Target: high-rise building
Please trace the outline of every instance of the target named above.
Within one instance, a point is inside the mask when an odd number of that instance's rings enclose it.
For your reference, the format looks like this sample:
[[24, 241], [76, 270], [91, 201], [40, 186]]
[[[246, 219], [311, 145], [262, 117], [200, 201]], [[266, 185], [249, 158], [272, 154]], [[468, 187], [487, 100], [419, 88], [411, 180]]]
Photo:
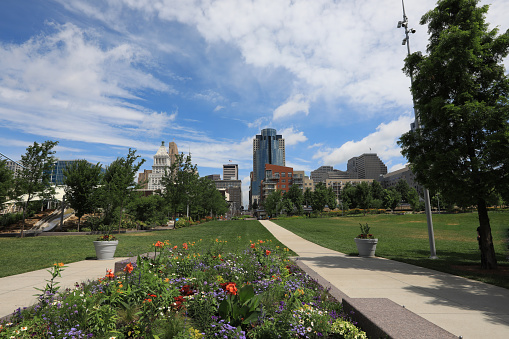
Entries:
[[347, 165], [347, 171], [350, 175], [352, 179], [374, 179], [378, 180], [381, 175], [387, 174], [387, 168], [386, 166], [377, 155], [376, 153], [365, 153], [360, 156], [349, 159]]
[[171, 164], [170, 155], [167, 151], [163, 140], [158, 150], [154, 156], [153, 160], [152, 173], [148, 174], [148, 189], [153, 191], [158, 190], [162, 190], [163, 186], [161, 181], [162, 177], [166, 174], [166, 171], [170, 169]]
[[261, 186], [261, 200], [263, 200], [272, 192], [276, 190], [280, 190], [287, 193], [293, 183], [293, 168], [289, 167], [269, 164], [265, 164], [265, 175], [262, 181]]
[[226, 164], [224, 165], [223, 166], [223, 180], [238, 180], [238, 164]]
[[178, 151], [177, 144], [173, 141], [174, 142], [169, 142], [168, 153], [170, 157], [170, 160], [171, 164], [175, 163], [175, 157], [178, 153]]
[[276, 130], [271, 128], [267, 128], [262, 130], [260, 135], [256, 135], [253, 141], [253, 175], [251, 183], [251, 203], [255, 202], [259, 203], [260, 199], [260, 185], [265, 176], [265, 164], [271, 164], [281, 166], [285, 166], [285, 142], [282, 135], [277, 135]]

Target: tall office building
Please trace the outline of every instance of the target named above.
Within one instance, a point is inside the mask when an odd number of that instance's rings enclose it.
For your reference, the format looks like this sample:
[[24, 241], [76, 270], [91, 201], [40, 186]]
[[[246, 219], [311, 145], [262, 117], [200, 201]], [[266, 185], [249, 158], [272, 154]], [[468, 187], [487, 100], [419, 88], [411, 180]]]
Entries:
[[376, 153], [365, 153], [360, 156], [349, 159], [347, 165], [347, 171], [353, 179], [374, 179], [378, 180], [381, 175], [387, 174], [387, 168], [386, 166], [377, 155]]
[[226, 164], [224, 165], [223, 166], [223, 180], [238, 180], [238, 164]]
[[171, 161], [170, 154], [166, 150], [163, 140], [161, 144], [153, 159], [152, 172], [148, 174], [148, 190], [155, 191], [165, 189], [161, 181], [163, 177], [169, 169], [171, 165]]
[[179, 154], [178, 153], [178, 151], [177, 144], [173, 141], [171, 142], [169, 142], [168, 153], [170, 157], [170, 162], [171, 164], [175, 163], [175, 155]]
[[267, 128], [262, 130], [260, 135], [256, 135], [253, 141], [253, 174], [251, 184], [251, 191], [250, 195], [251, 199], [251, 203], [260, 202], [260, 185], [265, 176], [265, 164], [271, 164], [281, 166], [285, 166], [285, 143], [282, 135], [277, 135], [276, 130], [271, 128]]

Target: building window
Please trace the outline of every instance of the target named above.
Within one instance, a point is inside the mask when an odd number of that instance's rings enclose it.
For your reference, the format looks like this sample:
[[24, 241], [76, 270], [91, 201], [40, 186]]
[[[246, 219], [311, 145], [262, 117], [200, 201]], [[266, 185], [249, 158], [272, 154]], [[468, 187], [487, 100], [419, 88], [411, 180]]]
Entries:
[[282, 179], [282, 182], [285, 183], [287, 181], [284, 179]]
[[288, 174], [288, 177], [292, 177], [292, 173], [290, 171]]
[[286, 173], [284, 172], [282, 172], [281, 175], [283, 177], [285, 177]]
[[280, 187], [285, 188], [286, 188], [286, 185], [283, 185]]

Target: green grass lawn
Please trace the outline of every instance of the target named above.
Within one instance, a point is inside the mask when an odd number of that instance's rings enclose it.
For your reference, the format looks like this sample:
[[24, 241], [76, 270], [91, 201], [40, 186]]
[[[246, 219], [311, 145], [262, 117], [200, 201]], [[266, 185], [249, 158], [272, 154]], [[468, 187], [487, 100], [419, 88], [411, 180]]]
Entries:
[[425, 214], [391, 215], [387, 214], [330, 218], [274, 220], [277, 224], [308, 240], [333, 250], [352, 255], [358, 255], [354, 239], [360, 232], [359, 223], [368, 223], [371, 228], [371, 233], [379, 239], [375, 255], [462, 276], [509, 288], [509, 264], [506, 259], [507, 251], [507, 230], [509, 226], [509, 212], [490, 212], [490, 219], [495, 248], [500, 269], [494, 272], [480, 271], [480, 253], [478, 249], [476, 229], [478, 225], [477, 213], [447, 214], [433, 215], [435, 240], [438, 259], [429, 259], [430, 254], [426, 218]]
[[[222, 246], [234, 249], [247, 247], [250, 240], [271, 240], [275, 246], [283, 246], [258, 221], [230, 221], [226, 222], [213, 221], [204, 224], [173, 230], [133, 233], [114, 235], [120, 240], [114, 257], [121, 257], [134, 256], [148, 252], [153, 251], [153, 242], [169, 240], [171, 244], [180, 246], [185, 242], [190, 242], [209, 239], [217, 239], [223, 242]], [[76, 236], [44, 236], [21, 238], [0, 238], [0, 264], [2, 268], [0, 272], [0, 277], [23, 273], [52, 266], [56, 262], [69, 263], [89, 259], [95, 259], [95, 251], [93, 242], [98, 236], [78, 235]]]

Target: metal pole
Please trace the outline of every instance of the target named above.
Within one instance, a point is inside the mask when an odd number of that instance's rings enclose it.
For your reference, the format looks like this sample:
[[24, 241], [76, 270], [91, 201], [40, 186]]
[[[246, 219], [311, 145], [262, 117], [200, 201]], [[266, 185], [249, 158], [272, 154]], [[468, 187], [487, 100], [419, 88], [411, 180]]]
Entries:
[[[428, 233], [430, 250], [430, 259], [437, 259], [436, 252], [434, 236], [432, 217], [430, 200], [428, 188], [424, 187], [424, 192], [423, 192], [425, 204], [425, 209], [427, 220]], [[410, 56], [409, 32], [408, 25], [408, 19], [405, 12], [404, 0], [402, 0], [403, 14], [403, 21], [398, 23], [398, 28], [402, 26], [405, 28], [405, 38], [402, 43], [407, 45], [407, 52]], [[420, 123], [418, 114], [416, 108], [415, 99], [412, 93], [413, 106], [414, 108], [415, 124], [415, 128], [418, 129], [420, 128]], [[413, 87], [413, 72], [410, 73], [411, 84]], [[412, 34], [416, 31], [412, 30]]]

